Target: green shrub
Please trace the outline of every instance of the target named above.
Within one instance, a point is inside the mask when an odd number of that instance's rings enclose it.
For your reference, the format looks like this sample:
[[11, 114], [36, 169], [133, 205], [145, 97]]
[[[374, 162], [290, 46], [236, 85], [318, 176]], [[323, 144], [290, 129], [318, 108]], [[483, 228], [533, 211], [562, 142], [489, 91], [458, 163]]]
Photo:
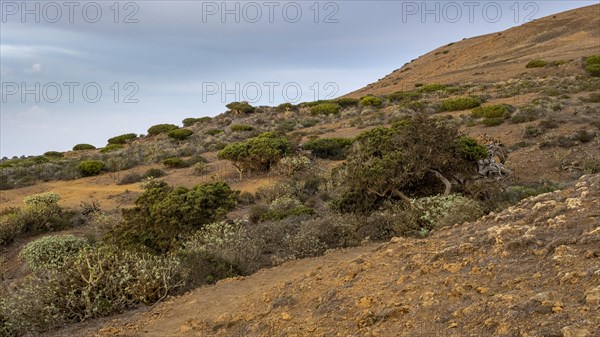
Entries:
[[255, 199], [253, 194], [249, 192], [243, 192], [239, 194], [238, 199], [238, 203], [239, 203], [243, 205], [248, 205], [253, 204], [255, 203]]
[[255, 111], [255, 108], [251, 106], [248, 102], [233, 102], [226, 105], [227, 108], [236, 112], [240, 114], [244, 114], [251, 113]]
[[422, 92], [429, 93], [443, 90], [447, 88], [447, 86], [443, 84], [438, 84], [435, 83], [431, 84], [426, 84], [422, 85], [419, 87], [419, 91]]
[[538, 60], [531, 60], [531, 61], [527, 63], [526, 68], [538, 68], [545, 67], [549, 64], [548, 63], [547, 61], [536, 59]]
[[236, 205], [237, 192], [232, 191], [226, 183], [219, 182], [199, 185], [191, 189], [182, 187], [174, 188], [162, 182], [156, 182], [136, 199], [136, 207], [122, 210], [122, 222], [107, 233], [106, 240], [116, 243], [120, 246], [141, 249], [147, 249], [159, 253], [164, 253], [179, 245], [177, 237], [201, 228], [205, 224], [220, 220]]
[[428, 230], [475, 220], [483, 215], [483, 211], [476, 201], [456, 194], [452, 194], [445, 196], [440, 196], [442, 195], [420, 198], [412, 201], [412, 204], [416, 209], [419, 215], [420, 226]]
[[59, 158], [63, 157], [65, 155], [61, 152], [55, 151], [49, 151], [44, 153], [44, 156], [48, 157]]
[[5, 310], [9, 315], [8, 324], [16, 330], [17, 335], [43, 335], [43, 332], [60, 327], [69, 322], [77, 322], [118, 313], [142, 303], [149, 305], [173, 293], [175, 289], [179, 288], [185, 275], [178, 261], [170, 257], [158, 257], [147, 254], [127, 252], [111, 246], [85, 247], [64, 263], [70, 268], [59, 268], [28, 278], [12, 293], [6, 299]]
[[299, 206], [289, 210], [284, 211], [274, 210], [270, 210], [260, 216], [260, 221], [276, 221], [284, 219], [290, 217], [306, 215], [311, 215], [315, 214], [315, 209], [304, 206]]
[[333, 103], [322, 103], [311, 107], [311, 114], [314, 115], [327, 115], [336, 114], [340, 111], [341, 107], [339, 104]]
[[186, 129], [178, 129], [168, 132], [168, 137], [169, 137], [176, 140], [181, 140], [179, 141], [185, 140], [191, 136], [194, 132], [190, 130]]
[[124, 148], [124, 145], [120, 144], [108, 144], [108, 145], [101, 149], [100, 148], [100, 153], [107, 153], [119, 150]]
[[491, 127], [501, 125], [506, 120], [503, 118], [485, 118], [487, 119], [483, 119], [481, 123], [485, 126], [487, 127]]
[[207, 130], [205, 133], [209, 135], [214, 136], [219, 134], [223, 132], [222, 130], [216, 129], [209, 129], [211, 130]]
[[137, 135], [133, 133], [127, 133], [129, 134], [125, 134], [121, 135], [108, 139], [108, 144], [126, 144], [131, 141], [137, 139]]
[[491, 105], [482, 107], [478, 107], [472, 110], [471, 115], [476, 118], [497, 118], [506, 117], [510, 114], [510, 110], [508, 106], [503, 104], [497, 105]]
[[281, 159], [278, 163], [276, 167], [276, 172], [285, 176], [290, 177], [298, 173], [306, 170], [310, 167], [311, 161], [308, 157], [301, 155], [295, 156], [287, 156]]
[[163, 165], [164, 165], [170, 168], [184, 168], [188, 166], [188, 164], [183, 159], [176, 157], [170, 157], [172, 158], [168, 158], [163, 161]]
[[311, 119], [306, 119], [301, 121], [301, 125], [304, 127], [311, 127], [316, 125], [319, 124], [320, 120], [316, 118], [309, 118]]
[[0, 212], [0, 246], [8, 244], [12, 242], [14, 238], [22, 234], [34, 235], [52, 231], [61, 230], [70, 226], [71, 222], [72, 213], [68, 212], [64, 212], [57, 202], [60, 198], [56, 193], [49, 192], [24, 198], [25, 207], [21, 208], [9, 208]]
[[478, 142], [473, 138], [467, 136], [463, 136], [456, 139], [459, 146], [459, 150], [462, 157], [470, 161], [475, 162], [488, 156], [488, 151], [486, 147]]
[[104, 162], [97, 160], [85, 160], [87, 161], [82, 161], [79, 165], [79, 170], [82, 176], [86, 177], [91, 176], [95, 176], [99, 174], [104, 170], [106, 166]]
[[586, 130], [579, 130], [573, 137], [573, 139], [582, 143], [587, 143], [591, 141], [595, 138], [595, 134], [593, 133], [591, 133]]
[[341, 108], [346, 108], [358, 105], [360, 101], [359, 99], [347, 97], [341, 97], [343, 98], [338, 98], [334, 100], [335, 103], [339, 105], [340, 105]]
[[296, 106], [291, 103], [286, 102], [286, 103], [279, 104], [276, 109], [276, 111], [281, 112], [292, 111], [296, 110]]
[[383, 102], [380, 98], [373, 96], [366, 96], [361, 98], [360, 103], [363, 106], [369, 106], [378, 107], [382, 105], [384, 103]]
[[153, 136], [165, 133], [168, 133], [179, 128], [177, 125], [169, 124], [158, 124], [149, 128], [147, 132], [149, 136]]
[[543, 132], [540, 128], [533, 126], [530, 125], [525, 128], [522, 133], [524, 138], [534, 138], [539, 136], [544, 133]]
[[93, 150], [97, 148], [96, 147], [90, 144], [78, 144], [73, 147], [73, 151], [74, 151]]
[[587, 58], [586, 63], [586, 70], [591, 76], [598, 77], [600, 76], [600, 55], [595, 55]]
[[402, 91], [398, 91], [391, 94], [387, 95], [387, 99], [391, 102], [398, 103], [398, 102], [402, 102], [418, 100], [422, 95], [420, 92], [412, 92], [410, 91], [406, 92]]
[[157, 178], [165, 176], [166, 174], [165, 172], [159, 169], [155, 168], [150, 168], [152, 169], [149, 169], [144, 173], [142, 177], [143, 179], [152, 178]]
[[243, 173], [249, 170], [264, 171], [269, 171], [274, 165], [278, 163], [280, 159], [291, 152], [291, 146], [288, 139], [284, 137], [277, 137], [274, 133], [267, 132], [253, 138], [249, 139], [244, 142], [238, 142], [229, 144], [217, 154], [219, 159], [230, 160], [239, 173], [240, 179], [243, 179]]
[[49, 206], [57, 204], [60, 199], [60, 195], [54, 192], [46, 192], [44, 193], [37, 194], [33, 195], [27, 196], [23, 200], [26, 206]]
[[144, 179], [141, 174], [135, 173], [130, 173], [126, 175], [117, 182], [117, 185], [125, 185], [130, 184], [137, 183], [143, 180]]
[[230, 128], [233, 132], [245, 132], [254, 131], [254, 127], [249, 125], [239, 124], [233, 124], [235, 125], [231, 125]]
[[478, 107], [481, 104], [479, 100], [473, 97], [460, 97], [456, 98], [448, 99], [441, 101], [440, 106], [443, 111], [455, 111], [471, 109]]
[[510, 122], [514, 124], [518, 124], [523, 123], [534, 121], [538, 119], [539, 113], [535, 110], [534, 109], [525, 107], [526, 108], [521, 108], [519, 111], [512, 115]]
[[183, 126], [186, 127], [192, 126], [192, 125], [200, 123], [205, 123], [211, 120], [213, 118], [209, 117], [203, 117], [199, 118], [187, 118], [182, 121]]
[[380, 127], [364, 132], [356, 138], [347, 156], [347, 160], [332, 173], [332, 184], [337, 187], [335, 200], [331, 203], [335, 209], [347, 213], [369, 214], [381, 206], [385, 201], [396, 200], [405, 201], [412, 196], [424, 196], [437, 194], [446, 190], [441, 177], [450, 177], [461, 176], [467, 179], [477, 173], [474, 160], [462, 154], [461, 148], [465, 146], [461, 141], [457, 126], [419, 115], [406, 122], [391, 128]]
[[353, 140], [348, 138], [319, 138], [310, 141], [304, 144], [304, 148], [312, 153], [319, 158], [327, 159], [340, 160], [344, 159], [347, 151], [351, 147]]
[[51, 235], [38, 239], [27, 244], [21, 251], [20, 255], [28, 264], [33, 271], [41, 271], [49, 269], [55, 269], [63, 267], [66, 260], [70, 257], [77, 253], [87, 245], [87, 240], [70, 235]]

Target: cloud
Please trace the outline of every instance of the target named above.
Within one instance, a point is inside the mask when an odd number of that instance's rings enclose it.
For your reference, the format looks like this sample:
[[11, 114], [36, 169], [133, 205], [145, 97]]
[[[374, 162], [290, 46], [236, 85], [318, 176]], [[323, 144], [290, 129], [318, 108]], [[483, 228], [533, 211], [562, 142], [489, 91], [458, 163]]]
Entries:
[[26, 69], [25, 70], [26, 73], [39, 73], [42, 71], [42, 67], [41, 64], [37, 63], [33, 64], [32, 63], [31, 67], [30, 67]]

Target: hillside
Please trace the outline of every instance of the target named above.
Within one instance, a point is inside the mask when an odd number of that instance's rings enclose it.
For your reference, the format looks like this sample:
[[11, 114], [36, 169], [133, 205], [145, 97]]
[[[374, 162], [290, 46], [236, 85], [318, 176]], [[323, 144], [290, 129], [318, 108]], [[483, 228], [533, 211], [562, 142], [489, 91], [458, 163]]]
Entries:
[[574, 60], [571, 64], [559, 67], [559, 74], [574, 74], [583, 73], [580, 61], [582, 57], [600, 53], [600, 5], [593, 5], [542, 18], [501, 32], [470, 38], [443, 46], [419, 57], [376, 82], [349, 94], [350, 97], [360, 97], [368, 94], [381, 95], [403, 90], [410, 90], [418, 83], [484, 83], [497, 82], [525, 76], [540, 77], [556, 73], [556, 69], [525, 69], [526, 64], [531, 60], [538, 59], [551, 61], [562, 60]]
[[[110, 138], [102, 149], [77, 143], [72, 151], [0, 161], [0, 336], [498, 336], [597, 337], [600, 332], [600, 118], [600, 4], [537, 20], [516, 28], [451, 44], [425, 55], [373, 85], [335, 100], [253, 107], [246, 102], [228, 103], [226, 112], [214, 117], [186, 118], [181, 125], [163, 124], [152, 126], [146, 135], [126, 134]], [[526, 67], [531, 60], [539, 60], [542, 66]], [[502, 168], [489, 174], [482, 169]]]
[[599, 336], [600, 330], [600, 226], [600, 175], [583, 176], [575, 185], [563, 190], [530, 198], [498, 214], [490, 214], [475, 222], [459, 224], [443, 229], [425, 240], [394, 238], [388, 243], [332, 252], [322, 257], [292, 262], [242, 278], [224, 280], [213, 286], [204, 287], [179, 297], [172, 298], [150, 310], [107, 322], [101, 327], [77, 327], [54, 336], [332, 336], [340, 335], [365, 336]]

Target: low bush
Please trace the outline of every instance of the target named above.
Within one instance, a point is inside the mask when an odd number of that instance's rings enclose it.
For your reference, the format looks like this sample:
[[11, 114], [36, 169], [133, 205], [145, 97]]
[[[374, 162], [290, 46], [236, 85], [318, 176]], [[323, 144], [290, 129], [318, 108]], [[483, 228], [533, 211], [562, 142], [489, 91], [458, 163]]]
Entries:
[[290, 177], [299, 172], [304, 171], [310, 167], [311, 161], [308, 157], [300, 155], [296, 156], [290, 156], [282, 158], [278, 163], [275, 168], [276, 172], [285, 176]]
[[587, 143], [591, 141], [595, 138], [595, 134], [593, 133], [591, 133], [586, 130], [579, 130], [573, 137], [573, 139], [582, 143]]
[[26, 207], [20, 208], [9, 208], [0, 212], [0, 246], [10, 244], [18, 236], [22, 234], [33, 235], [48, 232], [61, 230], [72, 225], [71, 220], [73, 213], [64, 211], [57, 203], [60, 198], [58, 194], [50, 192], [26, 197], [24, 201]]
[[215, 136], [221, 133], [223, 133], [223, 130], [215, 129], [209, 129], [211, 130], [207, 130], [205, 133], [212, 136]]
[[538, 59], [534, 60], [531, 60], [531, 61], [527, 63], [526, 68], [537, 68], [546, 67], [549, 63], [546, 61]]
[[182, 121], [183, 126], [186, 127], [192, 126], [196, 124], [203, 123], [210, 121], [213, 118], [209, 117], [202, 117], [200, 118], [187, 118]]
[[177, 157], [170, 157], [172, 158], [168, 158], [163, 161], [163, 165], [164, 165], [169, 168], [184, 168], [188, 166], [188, 163], [182, 159]]
[[76, 237], [72, 235], [50, 235], [36, 240], [29, 243], [21, 250], [20, 255], [27, 263], [32, 270], [36, 272], [63, 267], [66, 260], [77, 253], [82, 249], [88, 245], [86, 239]]
[[82, 176], [86, 177], [91, 176], [95, 176], [99, 174], [105, 169], [106, 165], [104, 162], [97, 160], [85, 160], [87, 161], [82, 161], [79, 165], [79, 170]]
[[474, 220], [483, 215], [483, 211], [476, 201], [456, 194], [444, 196], [440, 195], [415, 199], [412, 202], [412, 206], [416, 209], [419, 216], [419, 223], [422, 228], [429, 230], [442, 227]]
[[61, 152], [53, 151], [49, 151], [44, 153], [44, 156], [49, 157], [56, 158], [60, 158], [64, 157], [64, 154]]
[[525, 128], [522, 133], [524, 139], [525, 138], [534, 138], [539, 136], [543, 134], [543, 130], [538, 127], [532, 126], [530, 125]]
[[243, 205], [250, 205], [255, 203], [255, 199], [253, 194], [249, 192], [243, 192], [239, 194], [238, 199], [238, 203], [239, 203]]
[[485, 118], [487, 119], [483, 119], [481, 123], [485, 126], [487, 127], [491, 127], [500, 125], [504, 123], [505, 119], [503, 118]]
[[314, 126], [318, 124], [319, 124], [320, 120], [316, 118], [309, 118], [311, 119], [306, 119], [301, 121], [301, 125], [306, 128]]
[[360, 99], [360, 104], [363, 106], [367, 106], [378, 107], [382, 105], [384, 103], [383, 102], [380, 98], [373, 96], [365, 96]]
[[595, 55], [588, 57], [586, 61], [586, 71], [592, 76], [596, 77], [600, 77], [600, 55]]
[[254, 131], [254, 127], [249, 125], [239, 124], [233, 124], [235, 125], [231, 125], [230, 128], [233, 132], [245, 132]]
[[343, 108], [346, 108], [356, 106], [359, 104], [360, 100], [355, 98], [346, 97], [342, 97], [342, 98], [335, 99], [335, 101], [334, 102], [339, 105]]
[[258, 270], [260, 266], [260, 240], [250, 237], [244, 221], [238, 220], [224, 221], [207, 224], [203, 228], [196, 232], [183, 244], [183, 248], [178, 252], [185, 264], [190, 270], [190, 281], [197, 284], [208, 283], [214, 283], [220, 279], [237, 275], [246, 275]]
[[238, 193], [231, 190], [227, 184], [221, 182], [199, 185], [191, 189], [182, 187], [174, 188], [163, 182], [157, 181], [150, 185], [137, 199], [134, 208], [123, 209], [122, 214], [123, 221], [106, 233], [105, 240], [124, 248], [148, 250], [158, 253], [164, 253], [180, 245], [179, 237], [201, 228], [206, 224], [223, 219], [228, 211], [235, 206]]
[[255, 107], [251, 106], [249, 103], [244, 101], [245, 102], [233, 102], [226, 105], [227, 108], [236, 112], [240, 114], [246, 114], [251, 113], [255, 111]]
[[182, 141], [188, 139], [194, 132], [190, 130], [186, 129], [176, 129], [168, 132], [168, 137], [169, 137], [176, 140]]
[[158, 257], [147, 254], [127, 252], [111, 246], [102, 246], [98, 247], [85, 247], [72, 257], [66, 258], [65, 268], [58, 268], [34, 275], [20, 284], [18, 289], [5, 298], [5, 311], [8, 315], [8, 323], [17, 335], [41, 335], [45, 331], [58, 327], [70, 322], [78, 322], [93, 318], [119, 313], [140, 303], [151, 304], [172, 293], [181, 286], [185, 275], [178, 261], [169, 257]]
[[60, 199], [60, 195], [54, 192], [46, 192], [43, 193], [27, 196], [23, 200], [26, 206], [43, 206], [48, 207], [46, 206], [56, 205]]
[[291, 103], [286, 103], [279, 104], [276, 109], [276, 111], [280, 112], [293, 111], [297, 109], [297, 107]]
[[143, 180], [144, 178], [143, 176], [137, 173], [130, 173], [126, 175], [117, 182], [117, 185], [125, 185], [137, 183]]
[[165, 133], [169, 133], [171, 131], [179, 129], [180, 128], [176, 125], [170, 124], [158, 124], [149, 128], [147, 132], [148, 132], [148, 136], [153, 136]]
[[447, 86], [443, 84], [438, 84], [434, 83], [432, 84], [424, 84], [421, 86], [420, 86], [418, 90], [421, 92], [428, 93], [439, 91], [443, 90], [447, 88]]
[[108, 144], [108, 145], [101, 149], [100, 150], [99, 152], [102, 153], [107, 153], [120, 150], [124, 148], [124, 145], [120, 144]]
[[448, 99], [441, 101], [440, 106], [443, 111], [455, 111], [471, 109], [478, 107], [481, 103], [479, 100], [473, 97], [460, 97], [456, 98]]
[[457, 139], [458, 146], [461, 156], [467, 160], [474, 162], [481, 159], [488, 157], [488, 152], [487, 147], [483, 145], [478, 142], [473, 138], [466, 136], [462, 136]]
[[471, 115], [476, 118], [504, 118], [510, 116], [510, 109], [507, 105], [501, 104], [496, 105], [492, 105], [480, 107], [476, 108], [472, 110]]
[[157, 178], [165, 176], [166, 174], [165, 172], [159, 169], [155, 168], [150, 168], [152, 169], [148, 169], [142, 176], [143, 179], [152, 178]]
[[97, 148], [96, 147], [90, 144], [78, 144], [73, 147], [73, 151], [74, 151], [93, 150]]
[[133, 140], [137, 139], [137, 135], [133, 133], [127, 133], [129, 134], [125, 134], [121, 135], [108, 139], [108, 144], [126, 144]]
[[412, 101], [420, 99], [422, 95], [420, 92], [415, 92], [407, 91], [409, 92], [400, 91], [399, 92], [395, 92], [386, 96], [387, 99], [391, 102], [395, 103]]
[[348, 138], [319, 138], [310, 141], [303, 145], [304, 149], [310, 151], [319, 158], [327, 159], [340, 160], [344, 159], [347, 151], [351, 147], [353, 140]]
[[339, 104], [333, 103], [322, 103], [311, 107], [311, 114], [314, 115], [329, 115], [336, 114], [341, 110], [341, 106]]

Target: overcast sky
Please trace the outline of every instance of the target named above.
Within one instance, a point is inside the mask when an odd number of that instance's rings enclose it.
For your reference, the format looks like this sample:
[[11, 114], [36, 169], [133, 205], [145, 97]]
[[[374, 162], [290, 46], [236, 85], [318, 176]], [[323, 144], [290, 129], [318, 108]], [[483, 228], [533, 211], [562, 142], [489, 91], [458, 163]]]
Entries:
[[0, 115], [0, 156], [32, 155], [51, 150], [64, 151], [79, 143], [89, 143], [101, 147], [109, 137], [128, 132], [145, 133], [149, 126], [159, 123], [180, 124], [185, 117], [213, 116], [225, 111], [224, 105], [230, 101], [249, 100], [254, 105], [274, 105], [287, 101], [297, 102], [336, 97], [360, 88], [386, 75], [411, 60], [439, 46], [465, 38], [502, 30], [551, 14], [593, 4], [599, 1], [473, 2], [344, 1], [248, 2], [172, 1], [90, 2], [68, 1], [1, 1], [0, 67], [2, 97]]

